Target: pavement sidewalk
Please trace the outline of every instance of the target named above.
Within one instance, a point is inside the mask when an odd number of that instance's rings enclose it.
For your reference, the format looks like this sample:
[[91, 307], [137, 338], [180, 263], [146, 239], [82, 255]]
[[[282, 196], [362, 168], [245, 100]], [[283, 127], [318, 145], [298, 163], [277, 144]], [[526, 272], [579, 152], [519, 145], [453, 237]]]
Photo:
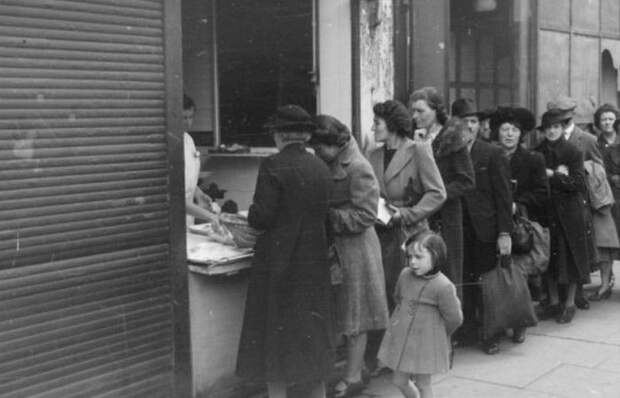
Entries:
[[[453, 369], [447, 374], [435, 376], [433, 382], [435, 398], [484, 398], [620, 398], [620, 286], [616, 285], [610, 299], [599, 302], [592, 302], [589, 311], [578, 310], [571, 324], [558, 324], [553, 320], [541, 321], [537, 327], [528, 329], [526, 341], [522, 344], [513, 344], [509, 338], [502, 339], [500, 354], [489, 356], [476, 347], [456, 349]], [[361, 397], [401, 398], [402, 394], [391, 384], [388, 375], [373, 379]], [[599, 283], [598, 275], [592, 274], [593, 283], [585, 288], [591, 292]], [[620, 265], [617, 261], [614, 267], [615, 275], [620, 275]]]

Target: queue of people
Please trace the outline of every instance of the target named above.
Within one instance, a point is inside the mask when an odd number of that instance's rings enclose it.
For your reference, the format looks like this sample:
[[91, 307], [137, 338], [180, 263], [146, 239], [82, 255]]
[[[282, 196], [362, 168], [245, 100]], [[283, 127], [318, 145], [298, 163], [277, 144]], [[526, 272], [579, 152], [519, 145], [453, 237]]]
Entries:
[[[486, 335], [482, 329], [485, 310], [481, 296], [480, 278], [512, 254], [513, 221], [516, 214], [550, 229], [549, 259], [546, 273], [537, 276], [537, 314], [540, 320], [553, 318], [559, 323], [571, 323], [578, 308], [587, 309], [589, 304], [581, 289], [595, 269], [601, 272], [601, 285], [588, 299], [597, 302], [609, 298], [614, 281], [611, 265], [619, 256], [620, 147], [618, 109], [604, 104], [595, 114], [591, 133], [583, 131], [572, 122], [576, 103], [568, 97], [550, 103], [538, 127], [533, 112], [518, 106], [479, 111], [471, 99], [463, 98], [452, 103], [450, 118], [442, 97], [435, 88], [425, 87], [411, 93], [407, 106], [394, 99], [374, 104], [373, 134], [378, 147], [364, 156], [349, 128], [331, 115], [311, 115], [297, 105], [280, 106], [267, 125], [279, 152], [262, 161], [248, 218], [249, 225], [261, 231], [256, 244], [236, 370], [240, 376], [267, 383], [270, 397], [286, 397], [289, 385], [297, 385], [296, 396], [349, 398], [363, 391], [369, 376], [388, 371], [405, 397], [432, 397], [431, 374], [448, 371], [453, 347], [477, 344], [489, 355], [499, 352], [501, 335]], [[335, 345], [344, 342], [346, 365], [342, 378], [329, 388], [325, 383], [332, 378]], [[526, 327], [515, 327], [508, 332], [514, 344], [526, 341]], [[527, 149], [526, 136], [537, 130], [543, 140]], [[381, 211], [388, 213], [390, 219], [379, 221]]]

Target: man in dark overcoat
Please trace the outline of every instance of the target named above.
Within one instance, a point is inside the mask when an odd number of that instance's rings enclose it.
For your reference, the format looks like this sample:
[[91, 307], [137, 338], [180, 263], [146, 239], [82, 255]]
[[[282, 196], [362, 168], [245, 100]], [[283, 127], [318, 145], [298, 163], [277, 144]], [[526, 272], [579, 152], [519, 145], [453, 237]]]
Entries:
[[[577, 101], [571, 97], [561, 96], [547, 103], [547, 110], [558, 110], [562, 119], [562, 123], [566, 140], [574, 145], [579, 149], [583, 156], [584, 161], [590, 160], [603, 165], [603, 159], [595, 136], [582, 130], [574, 121], [577, 105]], [[592, 268], [596, 267], [598, 263], [598, 251], [595, 242], [594, 232], [591, 212], [589, 202], [589, 198], [586, 191], [584, 198], [584, 213], [588, 266]], [[581, 309], [587, 310], [590, 306], [583, 293], [583, 289], [581, 284], [579, 284], [575, 299], [575, 305]]]
[[[463, 117], [468, 124], [467, 139], [475, 175], [475, 190], [466, 193], [463, 197], [464, 274], [463, 303], [465, 319], [468, 324], [464, 327], [465, 339], [468, 330], [471, 333], [479, 328], [483, 309], [478, 281], [482, 274], [493, 269], [497, 263], [497, 255], [510, 255], [512, 242], [510, 235], [512, 228], [512, 195], [510, 183], [510, 166], [507, 158], [498, 146], [484, 141], [478, 138], [479, 128], [479, 120], [473, 120], [478, 114], [469, 114]], [[494, 336], [483, 336], [483, 350], [490, 355], [499, 351], [498, 337]]]
[[327, 258], [326, 221], [332, 181], [331, 175], [325, 163], [307, 151], [305, 144], [315, 127], [310, 115], [297, 105], [279, 107], [268, 126], [273, 134], [279, 153], [266, 158], [260, 166], [253, 200], [248, 216], [249, 225], [262, 231], [257, 240], [248, 291], [237, 365], [237, 375], [267, 382], [270, 397], [286, 396], [286, 386], [292, 384], [308, 385], [309, 397], [325, 397], [325, 389], [323, 381], [327, 379], [333, 367], [332, 323], [333, 317], [330, 305], [330, 276]]

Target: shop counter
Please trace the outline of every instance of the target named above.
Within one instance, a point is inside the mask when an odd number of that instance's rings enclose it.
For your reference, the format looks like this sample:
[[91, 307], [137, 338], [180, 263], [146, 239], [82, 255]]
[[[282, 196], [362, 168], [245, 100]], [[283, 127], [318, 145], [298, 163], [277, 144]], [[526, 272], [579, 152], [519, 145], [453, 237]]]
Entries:
[[245, 396], [241, 389], [246, 388], [235, 375], [236, 358], [242, 325], [246, 294], [252, 255], [251, 250], [242, 250], [215, 242], [208, 241], [206, 237], [192, 233], [187, 234], [187, 250], [189, 273], [189, 300], [194, 396], [200, 398], [206, 397], [217, 398]]

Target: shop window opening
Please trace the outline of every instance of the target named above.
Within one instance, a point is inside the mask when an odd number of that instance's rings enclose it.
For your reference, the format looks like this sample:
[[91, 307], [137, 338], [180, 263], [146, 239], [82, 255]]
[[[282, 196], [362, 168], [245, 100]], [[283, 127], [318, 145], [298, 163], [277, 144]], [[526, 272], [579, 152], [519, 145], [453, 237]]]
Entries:
[[198, 146], [240, 145], [250, 147], [274, 147], [273, 140], [263, 126], [277, 106], [288, 103], [298, 104], [312, 113], [316, 112], [317, 107], [316, 10], [316, 2], [312, 0], [211, 0], [182, 0], [184, 92], [195, 100], [197, 108], [194, 124], [190, 133]]

